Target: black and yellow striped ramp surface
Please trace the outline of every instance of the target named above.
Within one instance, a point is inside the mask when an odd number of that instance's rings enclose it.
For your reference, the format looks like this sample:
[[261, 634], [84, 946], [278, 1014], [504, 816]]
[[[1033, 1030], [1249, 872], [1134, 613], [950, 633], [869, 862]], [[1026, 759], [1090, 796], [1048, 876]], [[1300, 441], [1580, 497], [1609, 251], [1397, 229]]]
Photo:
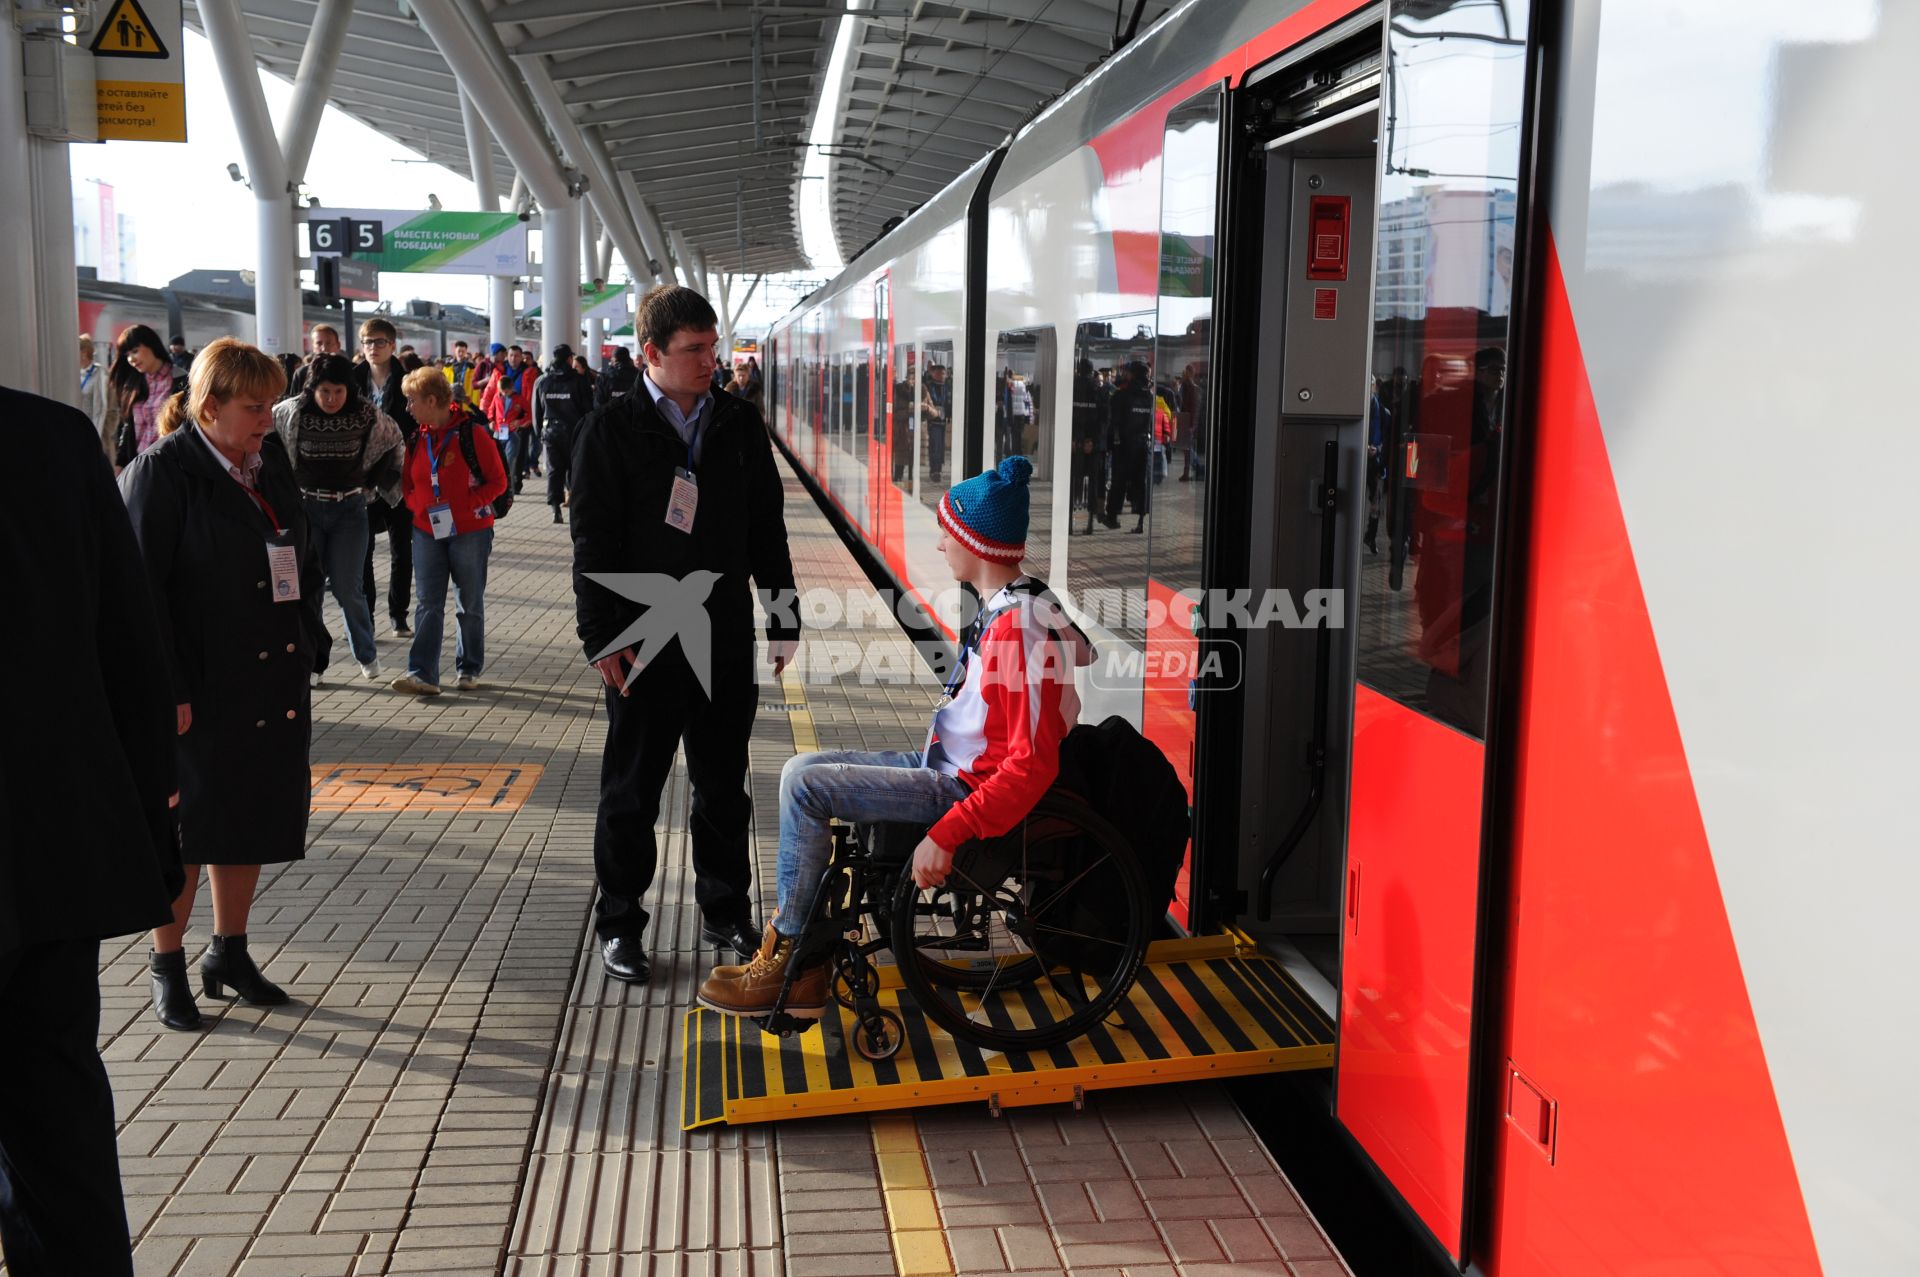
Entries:
[[814, 1029], [783, 1038], [763, 1032], [755, 1022], [695, 1008], [686, 1017], [683, 1105], [684, 1128], [981, 1101], [1004, 1107], [1071, 1101], [1081, 1091], [1331, 1066], [1334, 1052], [1334, 1025], [1278, 964], [1239, 933], [1156, 942], [1133, 990], [1103, 1026], [1067, 1045], [1028, 1053], [998, 1053], [958, 1041], [925, 1019], [888, 969], [879, 1001], [904, 1017], [907, 1041], [890, 1061], [868, 1061], [849, 1045], [852, 1013], [833, 1005]]

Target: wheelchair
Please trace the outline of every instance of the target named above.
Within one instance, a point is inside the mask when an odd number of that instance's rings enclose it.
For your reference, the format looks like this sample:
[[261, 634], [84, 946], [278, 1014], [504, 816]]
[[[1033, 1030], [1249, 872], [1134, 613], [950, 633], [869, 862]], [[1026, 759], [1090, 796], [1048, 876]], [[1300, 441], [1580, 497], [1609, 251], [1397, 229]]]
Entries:
[[811, 1028], [815, 1019], [785, 1012], [796, 973], [827, 963], [833, 1000], [852, 1013], [851, 1044], [870, 1061], [890, 1059], [907, 1039], [902, 1016], [881, 1003], [882, 976], [875, 955], [891, 950], [903, 986], [923, 1015], [958, 1040], [999, 1052], [1022, 1052], [1062, 1045], [1097, 1027], [1134, 984], [1151, 940], [1154, 918], [1139, 857], [1127, 838], [1079, 796], [1056, 786], [1007, 834], [966, 843], [957, 850], [946, 884], [922, 891], [912, 880], [909, 861], [928, 827], [893, 824], [833, 827], [834, 846], [773, 1010], [755, 1019], [766, 1032], [785, 1035]]

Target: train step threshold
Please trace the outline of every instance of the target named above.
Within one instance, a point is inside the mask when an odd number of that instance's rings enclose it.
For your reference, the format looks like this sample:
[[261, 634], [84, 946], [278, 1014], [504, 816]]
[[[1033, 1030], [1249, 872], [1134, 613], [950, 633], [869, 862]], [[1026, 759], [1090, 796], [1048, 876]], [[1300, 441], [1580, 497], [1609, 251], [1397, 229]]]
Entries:
[[852, 1012], [831, 1005], [816, 1028], [783, 1038], [765, 1033], [753, 1022], [694, 1008], [685, 1015], [683, 1097], [683, 1128], [980, 1101], [997, 1108], [1074, 1101], [1091, 1090], [1332, 1066], [1334, 1025], [1279, 965], [1238, 932], [1220, 935], [1158, 942], [1151, 947], [1136, 984], [1105, 1025], [1073, 1043], [1041, 1051], [1000, 1053], [956, 1040], [924, 1018], [887, 968], [879, 1000], [904, 1018], [907, 1042], [891, 1060], [869, 1061], [849, 1046]]

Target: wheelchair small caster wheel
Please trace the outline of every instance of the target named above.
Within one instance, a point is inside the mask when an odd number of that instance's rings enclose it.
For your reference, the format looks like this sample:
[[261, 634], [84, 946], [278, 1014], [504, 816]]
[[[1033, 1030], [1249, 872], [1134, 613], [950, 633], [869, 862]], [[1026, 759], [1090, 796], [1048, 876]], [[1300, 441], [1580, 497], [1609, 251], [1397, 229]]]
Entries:
[[851, 1011], [858, 1011], [857, 1002], [863, 998], [870, 999], [878, 996], [880, 989], [880, 976], [878, 970], [870, 964], [864, 964], [858, 968], [843, 966], [835, 971], [831, 986], [832, 997], [842, 1007]]
[[853, 1030], [853, 1045], [862, 1056], [871, 1061], [887, 1060], [897, 1054], [904, 1042], [904, 1024], [900, 1017], [892, 1011], [881, 1009], [871, 1012], [860, 1020]]

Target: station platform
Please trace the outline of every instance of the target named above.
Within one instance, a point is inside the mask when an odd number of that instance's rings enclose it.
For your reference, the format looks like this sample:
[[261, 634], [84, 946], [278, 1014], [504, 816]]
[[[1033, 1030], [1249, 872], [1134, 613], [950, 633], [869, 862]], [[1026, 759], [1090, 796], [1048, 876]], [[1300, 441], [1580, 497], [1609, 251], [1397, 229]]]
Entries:
[[[592, 832], [603, 725], [598, 684], [574, 640], [566, 529], [549, 524], [537, 478], [496, 534], [487, 601], [489, 666], [482, 689], [419, 701], [355, 679], [342, 664], [315, 698], [314, 808], [307, 859], [263, 873], [251, 945], [293, 1005], [263, 1010], [202, 999], [205, 1033], [170, 1033], [149, 1012], [144, 936], [102, 948], [103, 1046], [117, 1099], [124, 1184], [141, 1277], [335, 1277], [387, 1273], [586, 1277], [1033, 1273], [1144, 1277], [1333, 1276], [1349, 1271], [1219, 1082], [1190, 1080], [1042, 1095], [1030, 1107], [990, 1106], [991, 1092], [929, 1108], [862, 1105], [770, 1123], [688, 1110], [702, 1079], [683, 1074], [694, 989], [717, 955], [701, 943], [686, 852], [685, 771], [670, 779], [650, 931], [654, 982], [635, 988], [605, 979], [591, 938]], [[757, 869], [765, 899], [772, 898], [779, 766], [798, 747], [911, 748], [939, 691], [900, 633], [865, 630], [861, 642], [892, 645], [915, 681], [835, 680], [803, 659], [779, 686], [766, 680], [752, 747]], [[789, 476], [787, 515], [800, 584], [859, 589], [865, 578], [798, 480]], [[190, 958], [204, 948], [211, 921], [205, 892], [188, 938]], [[1192, 963], [1251, 961], [1227, 940]], [[1323, 1050], [1304, 1027], [1289, 1047], [1270, 1034], [1261, 1048]], [[382, 660], [392, 669], [405, 650], [382, 627]]]

